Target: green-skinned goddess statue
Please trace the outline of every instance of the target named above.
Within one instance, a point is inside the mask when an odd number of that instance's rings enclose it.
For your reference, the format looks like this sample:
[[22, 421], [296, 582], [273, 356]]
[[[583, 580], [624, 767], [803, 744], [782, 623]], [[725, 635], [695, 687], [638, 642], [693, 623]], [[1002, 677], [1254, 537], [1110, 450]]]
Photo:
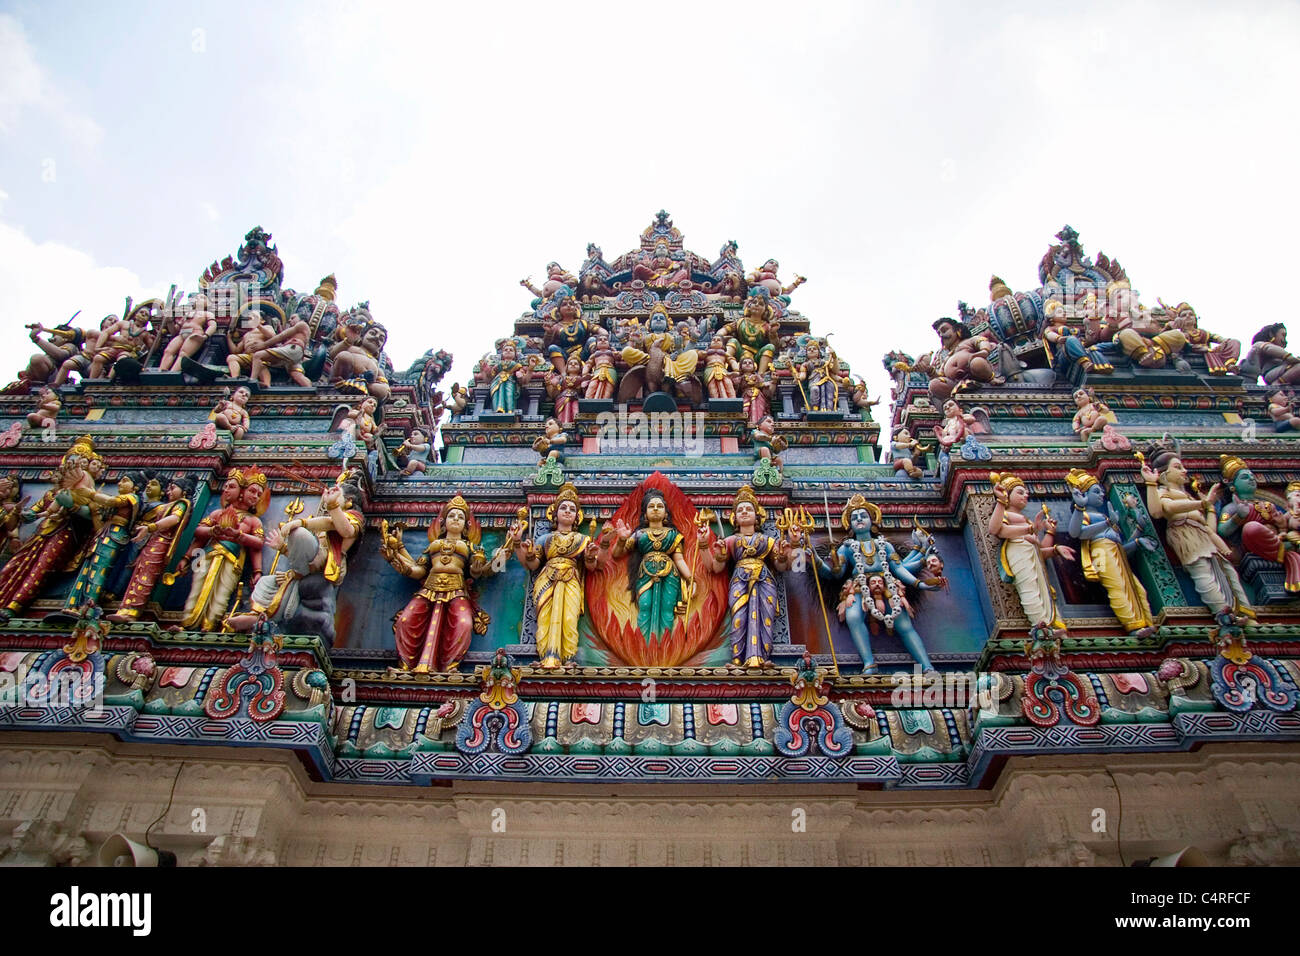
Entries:
[[687, 601], [683, 596], [683, 583], [688, 587], [692, 584], [692, 576], [684, 556], [682, 534], [673, 527], [663, 493], [651, 488], [643, 498], [641, 510], [641, 526], [633, 531], [620, 521], [615, 526], [617, 537], [612, 554], [616, 559], [634, 550], [642, 556], [633, 584], [633, 596], [638, 608], [638, 625], [646, 642], [659, 638], [672, 630], [676, 617], [685, 614]]

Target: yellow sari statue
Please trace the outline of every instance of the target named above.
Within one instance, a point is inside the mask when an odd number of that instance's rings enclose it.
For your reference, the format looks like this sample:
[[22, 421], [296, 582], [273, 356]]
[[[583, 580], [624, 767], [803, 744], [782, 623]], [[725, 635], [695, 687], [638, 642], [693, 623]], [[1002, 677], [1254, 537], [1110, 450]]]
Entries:
[[[578, 561], [587, 569], [594, 568], [607, 546], [595, 547], [591, 537], [575, 529], [583, 517], [575, 487], [567, 482], [560, 489], [554, 502], [547, 508], [546, 518], [554, 523], [554, 530], [516, 548], [516, 558], [530, 571], [540, 570], [533, 582], [533, 596], [537, 621], [536, 638], [541, 667], [555, 669], [573, 663], [578, 645], [578, 620], [584, 609], [582, 572]], [[524, 531], [522, 522], [516, 522], [509, 531], [514, 540], [519, 540]]]

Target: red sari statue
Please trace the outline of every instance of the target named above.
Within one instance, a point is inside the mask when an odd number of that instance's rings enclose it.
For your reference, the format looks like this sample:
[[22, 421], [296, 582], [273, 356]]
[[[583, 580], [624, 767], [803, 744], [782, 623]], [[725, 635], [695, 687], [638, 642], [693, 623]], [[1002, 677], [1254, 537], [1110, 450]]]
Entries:
[[381, 554], [399, 572], [424, 583], [394, 620], [393, 629], [402, 671], [420, 673], [455, 671], [470, 645], [476, 626], [486, 632], [486, 614], [478, 612], [470, 591], [470, 579], [492, 574], [492, 568], [478, 544], [481, 532], [466, 501], [458, 495], [446, 504], [429, 531], [429, 545], [418, 560], [412, 558], [402, 541], [400, 526], [390, 530], [386, 522], [381, 525]]
[[54, 477], [54, 485], [23, 517], [24, 521], [41, 521], [35, 533], [20, 545], [0, 571], [0, 622], [6, 621], [36, 598], [50, 576], [63, 570], [78, 553], [90, 531], [89, 509], [73, 503], [70, 492], [73, 488], [94, 492], [95, 480], [104, 472], [105, 462], [94, 450], [93, 443], [88, 436], [78, 440], [64, 457]]
[[132, 541], [143, 546], [133, 566], [132, 573], [119, 608], [114, 614], [108, 615], [108, 620], [122, 622], [137, 620], [172, 558], [191, 511], [190, 497], [194, 489], [194, 481], [188, 478], [178, 478], [169, 483], [165, 500], [154, 506], [141, 520]]

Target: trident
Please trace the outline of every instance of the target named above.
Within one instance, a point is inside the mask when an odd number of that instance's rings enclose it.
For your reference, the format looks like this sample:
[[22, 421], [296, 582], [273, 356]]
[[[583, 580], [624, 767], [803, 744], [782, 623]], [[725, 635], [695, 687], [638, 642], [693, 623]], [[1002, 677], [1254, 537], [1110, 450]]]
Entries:
[[775, 521], [779, 530], [786, 531], [797, 526], [800, 529], [805, 548], [811, 553], [813, 566], [812, 571], [817, 591], [826, 634], [836, 676], [840, 676], [833, 640], [829, 627], [829, 622], [819, 576], [816, 565], [817, 557], [811, 543], [810, 532], [815, 526], [815, 519], [804, 505], [800, 505], [797, 512], [787, 506], [782, 513]]
[[[281, 536], [281, 546], [284, 546], [283, 533], [285, 525], [306, 509], [301, 497], [295, 497], [285, 507], [286, 520], [278, 523], [278, 530]], [[275, 573], [282, 551], [277, 547], [269, 572], [272, 576]]]

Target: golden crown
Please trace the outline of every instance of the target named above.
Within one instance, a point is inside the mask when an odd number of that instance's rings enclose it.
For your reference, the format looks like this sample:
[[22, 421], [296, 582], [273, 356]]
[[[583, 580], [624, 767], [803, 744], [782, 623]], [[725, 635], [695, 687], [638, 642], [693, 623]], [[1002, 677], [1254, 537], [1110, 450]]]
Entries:
[[1012, 472], [1005, 473], [989, 472], [989, 480], [997, 487], [1009, 491], [1013, 488], [1019, 486], [1024, 487], [1024, 481]]
[[436, 518], [431, 524], [427, 532], [430, 542], [434, 542], [444, 536], [445, 532], [444, 523], [453, 510], [460, 510], [464, 516], [465, 524], [464, 536], [475, 549], [481, 540], [481, 527], [475, 519], [471, 507], [461, 494], [457, 493], [443, 505]]
[[1085, 491], [1091, 487], [1098, 484], [1098, 479], [1090, 473], [1078, 468], [1072, 468], [1066, 477], [1066, 482], [1073, 488], [1079, 491]]
[[260, 485], [265, 489], [268, 484], [268, 479], [266, 473], [255, 467], [251, 467], [246, 470], [236, 469], [231, 471], [229, 476], [238, 482], [241, 486], [246, 487], [252, 484], [256, 484]]
[[65, 464], [73, 457], [79, 457], [89, 460], [103, 461], [103, 457], [95, 451], [93, 439], [91, 435], [84, 435], [77, 438], [61, 461]]
[[877, 524], [881, 521], [882, 513], [878, 506], [870, 502], [861, 493], [855, 493], [848, 501], [841, 514], [841, 526], [846, 529], [850, 528], [850, 516], [853, 511], [866, 509], [871, 517], [873, 524]]
[[735, 525], [735, 510], [743, 503], [749, 503], [754, 507], [759, 525], [763, 523], [767, 516], [766, 510], [760, 504], [751, 486], [743, 485], [738, 491], [734, 499], [730, 517], [731, 524]]
[[1244, 461], [1238, 457], [1227, 455], [1220, 455], [1221, 474], [1225, 480], [1232, 481], [1238, 473], [1247, 467]]
[[575, 526], [583, 521], [583, 512], [579, 500], [578, 491], [572, 483], [565, 482], [558, 491], [555, 498], [547, 508], [545, 513], [548, 520], [554, 522], [556, 510], [563, 501], [572, 501], [577, 509], [577, 516], [575, 520]]

